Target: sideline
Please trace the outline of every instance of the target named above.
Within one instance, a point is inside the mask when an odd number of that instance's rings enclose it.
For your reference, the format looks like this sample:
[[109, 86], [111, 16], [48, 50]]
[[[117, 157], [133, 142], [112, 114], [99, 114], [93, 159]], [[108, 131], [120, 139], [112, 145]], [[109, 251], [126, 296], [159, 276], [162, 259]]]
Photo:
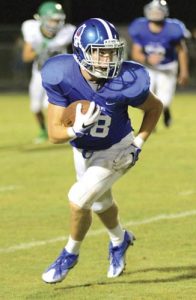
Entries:
[[[163, 220], [170, 220], [174, 219], [183, 218], [191, 216], [196, 215], [196, 210], [191, 210], [193, 211], [186, 211], [173, 214], [163, 214], [152, 217], [151, 218], [138, 221], [131, 221], [126, 223], [125, 226], [138, 226], [160, 221]], [[30, 249], [30, 248], [42, 246], [58, 242], [67, 240], [68, 236], [62, 236], [56, 238], [47, 240], [30, 242], [28, 243], [24, 243], [6, 248], [0, 248], [0, 253], [4, 253], [17, 252], [15, 251]], [[106, 232], [105, 228], [97, 230], [89, 231], [88, 236], [96, 236], [102, 234]]]

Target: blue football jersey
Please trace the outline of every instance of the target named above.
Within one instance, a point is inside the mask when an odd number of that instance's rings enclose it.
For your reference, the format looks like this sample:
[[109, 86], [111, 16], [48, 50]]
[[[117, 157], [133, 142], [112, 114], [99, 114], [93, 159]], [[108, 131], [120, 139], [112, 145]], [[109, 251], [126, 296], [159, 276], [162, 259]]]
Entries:
[[177, 60], [177, 55], [175, 47], [182, 39], [186, 37], [187, 30], [184, 24], [180, 21], [176, 19], [166, 18], [162, 29], [160, 33], [152, 33], [149, 28], [149, 21], [145, 18], [137, 18], [130, 24], [128, 28], [129, 34], [133, 42], [140, 45], [143, 49], [144, 53], [147, 55], [154, 53], [156, 53], [162, 56], [162, 60], [161, 60], [160, 64], [166, 64]]
[[123, 63], [118, 77], [106, 80], [104, 85], [96, 91], [90, 86], [81, 74], [80, 67], [73, 57], [73, 56], [69, 54], [60, 55], [50, 58], [45, 64], [42, 70], [42, 82], [48, 96], [48, 101], [53, 104], [64, 107], [66, 107], [73, 102], [82, 99], [93, 101], [101, 107], [101, 114], [97, 124], [92, 128], [88, 134], [80, 138], [75, 139], [70, 143], [75, 147], [87, 150], [99, 150], [106, 149], [118, 142], [129, 133], [133, 130], [128, 114], [128, 106], [130, 105], [136, 107], [142, 104], [146, 99], [149, 93], [149, 76], [145, 68], [141, 65], [137, 63], [129, 61]]

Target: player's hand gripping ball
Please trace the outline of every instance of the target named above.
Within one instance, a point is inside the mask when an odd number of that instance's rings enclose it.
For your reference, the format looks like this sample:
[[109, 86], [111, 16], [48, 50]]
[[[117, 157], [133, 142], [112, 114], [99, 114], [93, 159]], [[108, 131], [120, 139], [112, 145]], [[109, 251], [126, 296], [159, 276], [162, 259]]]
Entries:
[[90, 105], [90, 101], [86, 100], [79, 100], [72, 103], [68, 106], [65, 109], [63, 116], [63, 122], [66, 128], [67, 127], [72, 127], [74, 125], [76, 114], [76, 107], [80, 102], [82, 105], [82, 113], [85, 114], [87, 112]]
[[90, 102], [86, 100], [79, 100], [69, 105], [67, 109], [65, 109], [64, 121], [64, 125], [67, 127], [71, 127], [73, 132], [74, 132], [73, 136], [79, 137], [79, 138], [89, 133], [91, 129], [98, 121], [99, 115], [100, 117], [101, 109], [99, 105], [98, 104], [97, 106], [95, 102]]

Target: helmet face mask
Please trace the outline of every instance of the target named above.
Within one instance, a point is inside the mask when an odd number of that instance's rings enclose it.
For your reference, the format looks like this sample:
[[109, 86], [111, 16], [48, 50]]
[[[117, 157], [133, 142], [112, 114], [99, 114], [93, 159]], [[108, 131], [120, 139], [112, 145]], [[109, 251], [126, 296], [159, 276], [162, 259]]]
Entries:
[[85, 22], [76, 29], [73, 39], [73, 47], [74, 57], [81, 67], [82, 68], [92, 75], [98, 78], [112, 78], [117, 76], [119, 72], [122, 62], [123, 53], [124, 45], [120, 40], [117, 32], [113, 25], [106, 21], [99, 19], [93, 18], [95, 19], [90, 19]]
[[165, 0], [153, 0], [153, 1], [144, 6], [144, 15], [149, 21], [156, 22], [163, 22], [166, 17], [168, 17], [169, 13], [169, 11], [167, 3]]
[[53, 17], [42, 17], [41, 20], [41, 25], [44, 31], [45, 31], [49, 34], [54, 35], [63, 27], [65, 18], [63, 18], [60, 14], [59, 16]]
[[34, 18], [40, 21], [42, 30], [47, 33], [48, 36], [53, 36], [63, 27], [65, 20], [66, 16], [64, 12], [61, 4], [51, 1], [47, 2], [45, 2], [38, 8], [38, 12], [35, 16], [34, 14]]

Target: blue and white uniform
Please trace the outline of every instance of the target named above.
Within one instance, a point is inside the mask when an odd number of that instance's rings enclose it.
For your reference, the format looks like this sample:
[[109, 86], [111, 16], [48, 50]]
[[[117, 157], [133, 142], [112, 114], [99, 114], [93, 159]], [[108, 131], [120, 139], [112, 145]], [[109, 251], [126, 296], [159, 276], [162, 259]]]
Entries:
[[72, 55], [60, 55], [48, 60], [43, 69], [42, 72], [43, 85], [47, 92], [48, 96], [48, 100], [50, 103], [64, 107], [77, 100], [82, 99], [93, 101], [101, 107], [102, 112], [98, 124], [91, 131], [89, 135], [75, 139], [72, 143], [73, 146], [81, 149], [94, 150], [94, 151], [106, 149], [117, 143], [133, 130], [128, 115], [128, 105], [137, 106], [143, 103], [147, 98], [149, 91], [149, 78], [145, 69], [139, 64], [132, 62], [124, 62], [119, 75], [115, 78], [106, 81], [104, 85], [99, 90], [94, 91], [91, 87], [81, 75], [79, 66]]
[[146, 100], [149, 93], [149, 75], [143, 66], [137, 63], [131, 62], [124, 62], [118, 76], [112, 79], [108, 79], [102, 87], [95, 92], [81, 74], [80, 68], [78, 64], [71, 55], [59, 55], [49, 59], [45, 64], [42, 70], [42, 77], [43, 85], [46, 90], [49, 102], [55, 105], [66, 107], [71, 103], [77, 100], [82, 99], [93, 101], [101, 107], [101, 114], [97, 123], [90, 131], [88, 135], [74, 139], [71, 143], [73, 147], [76, 172], [78, 181], [72, 187], [69, 193], [69, 200], [84, 208], [91, 208], [97, 212], [104, 211], [112, 205], [112, 196], [110, 188], [114, 182], [123, 174], [125, 170], [114, 171], [113, 166], [114, 159], [121, 153], [124, 152], [130, 153], [130, 146], [134, 138], [132, 133], [133, 129], [128, 114], [128, 105], [136, 107], [142, 104]]
[[133, 43], [138, 45], [142, 48], [145, 55], [148, 56], [151, 54], [156, 54], [160, 56], [160, 61], [157, 65], [153, 66], [147, 66], [150, 75], [151, 81], [151, 88], [163, 102], [168, 107], [175, 92], [176, 84], [176, 80], [178, 68], [178, 59], [176, 50], [176, 46], [181, 42], [181, 40], [187, 37], [188, 32], [184, 24], [180, 21], [176, 19], [166, 18], [162, 29], [159, 33], [155, 33], [150, 30], [149, 25], [149, 20], [143, 17], [135, 19], [128, 27], [129, 34]]

